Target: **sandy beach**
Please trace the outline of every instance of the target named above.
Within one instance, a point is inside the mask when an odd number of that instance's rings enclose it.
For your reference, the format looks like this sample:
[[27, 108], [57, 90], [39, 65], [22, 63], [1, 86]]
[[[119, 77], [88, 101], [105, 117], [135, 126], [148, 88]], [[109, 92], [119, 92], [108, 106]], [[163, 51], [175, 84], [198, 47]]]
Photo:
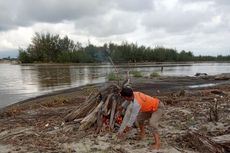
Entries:
[[[147, 130], [145, 139], [141, 141], [136, 139], [136, 129], [132, 129], [129, 135], [126, 139], [117, 141], [116, 136], [116, 132], [103, 132], [98, 135], [95, 134], [93, 127], [86, 131], [79, 131], [78, 128], [80, 123], [76, 122], [65, 122], [64, 117], [71, 111], [77, 108], [87, 97], [91, 93], [96, 92], [102, 87], [110, 82], [85, 86], [56, 92], [51, 94], [41, 96], [20, 102], [4, 108], [0, 110], [0, 150], [3, 152], [75, 152], [85, 153], [94, 152], [128, 153], [151, 152], [162, 152], [166, 153], [179, 152], [200, 152], [196, 146], [189, 141], [188, 134], [193, 130], [211, 137], [216, 137], [222, 135], [230, 134], [230, 119], [229, 115], [230, 109], [230, 82], [228, 77], [212, 76], [206, 76], [204, 77], [171, 77], [147, 78], [131, 78], [131, 84], [134, 90], [138, 90], [153, 96], [156, 96], [163, 101], [166, 106], [165, 112], [160, 123], [160, 132], [162, 145], [160, 150], [151, 150], [150, 147], [152, 142], [151, 133]], [[210, 107], [217, 101], [218, 103], [218, 121], [210, 121]]]

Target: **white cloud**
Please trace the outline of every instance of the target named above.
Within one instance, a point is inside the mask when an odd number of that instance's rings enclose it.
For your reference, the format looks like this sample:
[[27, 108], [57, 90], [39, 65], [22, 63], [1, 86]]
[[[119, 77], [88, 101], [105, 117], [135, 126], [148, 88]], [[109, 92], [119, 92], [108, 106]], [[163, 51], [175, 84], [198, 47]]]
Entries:
[[[29, 41], [31, 40], [31, 36], [33, 35], [33, 30], [30, 28], [19, 27], [19, 28], [4, 32], [0, 32], [0, 52], [2, 49], [2, 51], [6, 49], [17, 49], [19, 47], [25, 47], [27, 46]], [[4, 44], [6, 45], [3, 45]]]

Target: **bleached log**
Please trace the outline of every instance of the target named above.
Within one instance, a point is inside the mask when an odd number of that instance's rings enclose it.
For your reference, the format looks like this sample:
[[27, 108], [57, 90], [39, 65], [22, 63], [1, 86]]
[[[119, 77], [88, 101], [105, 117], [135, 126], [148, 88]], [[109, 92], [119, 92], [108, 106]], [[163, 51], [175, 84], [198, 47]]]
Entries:
[[94, 103], [96, 104], [92, 106], [89, 110], [85, 116], [89, 115], [97, 106], [97, 102]]
[[110, 121], [109, 125], [112, 130], [114, 127], [115, 120], [114, 122], [116, 108], [117, 104], [117, 102], [114, 96], [113, 95], [112, 105], [110, 117]]
[[80, 122], [85, 118], [79, 118], [77, 119], [72, 120], [76, 123]]
[[102, 100], [93, 111], [94, 112], [92, 112], [88, 115], [80, 122], [81, 124], [79, 128], [79, 130], [84, 130], [88, 128], [93, 125], [96, 121], [97, 119], [97, 114], [98, 112], [101, 108], [103, 104]]
[[97, 114], [97, 122], [96, 120], [97, 124], [96, 123], [97, 127], [96, 126], [97, 130], [96, 128], [96, 133], [100, 133], [101, 130], [103, 126], [103, 117], [102, 112], [100, 109]]
[[130, 86], [130, 78], [128, 78], [122, 83], [122, 87], [125, 87]]
[[77, 118], [81, 118], [86, 116], [89, 111], [94, 107], [95, 107], [97, 99], [96, 97], [93, 97], [87, 101], [79, 106], [77, 109], [73, 111], [66, 115], [65, 120], [66, 122], [71, 121], [72, 121]]
[[113, 93], [112, 93], [108, 95], [104, 105], [102, 109], [102, 113], [105, 115], [108, 115], [108, 107], [110, 100], [111, 102], [111, 98], [113, 95]]

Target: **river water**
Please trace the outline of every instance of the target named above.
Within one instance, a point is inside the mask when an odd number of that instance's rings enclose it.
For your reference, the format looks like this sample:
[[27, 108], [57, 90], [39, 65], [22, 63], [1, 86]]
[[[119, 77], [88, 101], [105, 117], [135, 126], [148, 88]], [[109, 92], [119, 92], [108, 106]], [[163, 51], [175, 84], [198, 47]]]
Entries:
[[[46, 64], [22, 65], [0, 64], [0, 108], [16, 102], [48, 93], [54, 91], [76, 87], [88, 84], [98, 83], [105, 82], [108, 74], [116, 71], [110, 64], [94, 65], [62, 65]], [[223, 73], [230, 73], [230, 63], [187, 63], [183, 64], [155, 64], [121, 65], [117, 66], [119, 74], [123, 74], [129, 70], [132, 71], [141, 71], [143, 75], [148, 76], [151, 72], [156, 72], [164, 76], [193, 76], [197, 73], [206, 73], [209, 75], [213, 75]], [[161, 70], [163, 65], [163, 71]]]

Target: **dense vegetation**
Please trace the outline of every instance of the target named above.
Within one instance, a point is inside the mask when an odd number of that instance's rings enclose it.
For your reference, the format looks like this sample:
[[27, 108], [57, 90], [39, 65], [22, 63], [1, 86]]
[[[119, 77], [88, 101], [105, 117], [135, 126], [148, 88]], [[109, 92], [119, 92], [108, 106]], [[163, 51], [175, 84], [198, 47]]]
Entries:
[[19, 49], [19, 54], [18, 59], [23, 63], [45, 62], [46, 63], [50, 62], [61, 63], [91, 63], [104, 62], [108, 61], [108, 57], [111, 57], [113, 61], [118, 62], [168, 62], [191, 61], [230, 61], [230, 56], [222, 56], [220, 55], [216, 57], [210, 56], [194, 56], [189, 50], [188, 52], [184, 51], [178, 52], [177, 50], [160, 47], [153, 48], [142, 46], [138, 46], [137, 44], [124, 42], [120, 45], [112, 43], [106, 44], [102, 46], [95, 46], [89, 43], [85, 48], [80, 42], [75, 43], [66, 36], [62, 38], [58, 35], [53, 35], [49, 33], [44, 34], [36, 33], [27, 49]]

